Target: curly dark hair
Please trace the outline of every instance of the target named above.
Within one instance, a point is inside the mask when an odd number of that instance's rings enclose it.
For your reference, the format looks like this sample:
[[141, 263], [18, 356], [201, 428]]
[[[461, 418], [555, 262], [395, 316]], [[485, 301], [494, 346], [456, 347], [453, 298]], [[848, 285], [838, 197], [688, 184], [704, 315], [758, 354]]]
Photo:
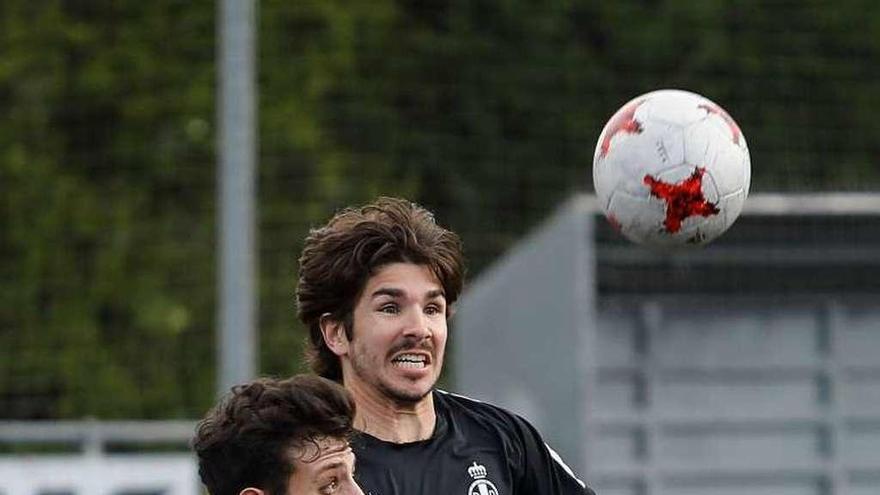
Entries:
[[341, 383], [342, 374], [340, 360], [327, 346], [321, 333], [320, 320], [327, 313], [333, 320], [343, 322], [347, 338], [352, 339], [352, 313], [357, 300], [370, 277], [382, 266], [397, 262], [407, 262], [426, 266], [437, 278], [444, 291], [447, 307], [451, 308], [461, 292], [464, 278], [464, 266], [461, 241], [457, 234], [438, 225], [432, 213], [420, 206], [404, 199], [382, 197], [370, 204], [340, 211], [323, 227], [312, 230], [306, 238], [301, 257], [299, 279], [296, 295], [299, 319], [309, 328], [310, 336], [306, 357], [315, 373]]
[[352, 424], [356, 406], [346, 390], [332, 381], [311, 375], [301, 375], [283, 380], [264, 378], [236, 386], [198, 423], [192, 446], [198, 457], [199, 474], [211, 495], [237, 495], [246, 487], [260, 488], [271, 495], [285, 495], [287, 482], [293, 471], [293, 449], [304, 449], [324, 438], [336, 438], [348, 441], [353, 433]]

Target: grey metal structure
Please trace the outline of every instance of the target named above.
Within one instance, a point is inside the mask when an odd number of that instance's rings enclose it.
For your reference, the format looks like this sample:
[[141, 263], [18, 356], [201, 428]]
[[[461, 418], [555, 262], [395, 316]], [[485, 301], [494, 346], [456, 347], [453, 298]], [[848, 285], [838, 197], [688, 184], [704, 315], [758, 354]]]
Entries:
[[256, 123], [255, 60], [256, 4], [254, 0], [218, 0], [218, 35], [219, 68], [218, 79], [218, 186], [219, 224], [218, 299], [218, 394], [222, 394], [232, 386], [254, 377], [258, 368], [256, 360], [256, 291], [257, 241], [255, 224], [256, 208]]
[[576, 197], [466, 291], [453, 328], [456, 391], [507, 406], [534, 421], [550, 443], [601, 495], [730, 494], [867, 495], [880, 493], [880, 195], [796, 196], [754, 195], [739, 222], [715, 244], [697, 250], [660, 254], [629, 244], [611, 231], [597, 215], [591, 196]]
[[195, 421], [86, 421], [0, 421], [0, 443], [6, 452], [0, 455], [0, 493], [7, 495], [75, 494], [80, 495], [141, 494], [196, 495], [201, 493], [196, 460], [188, 446], [195, 430]]
[[41, 445], [50, 445], [57, 450], [63, 445], [68, 450], [97, 455], [106, 453], [110, 444], [126, 444], [175, 446], [184, 451], [189, 451], [189, 442], [195, 433], [196, 421], [182, 420], [170, 420], [148, 421], [142, 420], [112, 421], [85, 420], [81, 421], [67, 420], [69, 421], [0, 421], [0, 445], [11, 445], [20, 446], [28, 444]]

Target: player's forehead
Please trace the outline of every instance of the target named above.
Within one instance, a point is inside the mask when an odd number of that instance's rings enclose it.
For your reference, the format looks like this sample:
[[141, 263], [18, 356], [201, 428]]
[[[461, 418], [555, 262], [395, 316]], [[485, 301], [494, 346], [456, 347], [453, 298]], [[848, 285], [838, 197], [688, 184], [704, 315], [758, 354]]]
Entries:
[[315, 441], [310, 441], [303, 445], [294, 448], [292, 470], [288, 484], [288, 494], [293, 495], [297, 493], [317, 493], [321, 487], [331, 482], [346, 479], [353, 475], [355, 468], [355, 456], [347, 440], [335, 438], [322, 438]]
[[440, 297], [444, 295], [442, 285], [432, 270], [425, 265], [403, 262], [397, 262], [384, 265], [375, 270], [366, 282], [363, 292], [363, 296], [368, 299], [385, 296], [390, 297], [416, 297], [420, 298], [429, 297]]
[[297, 464], [317, 466], [327, 462], [335, 462], [354, 455], [347, 439], [332, 437], [320, 437], [297, 445], [292, 448], [292, 456]]

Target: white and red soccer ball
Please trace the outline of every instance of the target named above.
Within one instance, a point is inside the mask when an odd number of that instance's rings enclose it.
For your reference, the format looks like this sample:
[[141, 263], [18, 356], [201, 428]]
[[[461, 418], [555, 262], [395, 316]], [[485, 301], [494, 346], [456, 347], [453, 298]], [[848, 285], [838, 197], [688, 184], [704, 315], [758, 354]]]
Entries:
[[731, 226], [740, 213], [749, 190], [751, 172], [748, 148], [740, 128], [725, 110], [707, 98], [688, 91], [665, 89], [638, 96], [621, 107], [606, 124], [597, 143], [593, 166], [593, 180], [598, 201], [610, 223], [629, 239], [640, 244], [659, 247], [671, 247], [706, 243], [716, 238]]

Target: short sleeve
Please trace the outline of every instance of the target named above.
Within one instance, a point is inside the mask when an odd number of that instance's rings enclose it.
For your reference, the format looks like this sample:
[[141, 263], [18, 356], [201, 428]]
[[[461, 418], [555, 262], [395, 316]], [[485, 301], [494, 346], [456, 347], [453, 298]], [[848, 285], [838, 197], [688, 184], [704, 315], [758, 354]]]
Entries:
[[515, 416], [516, 429], [521, 443], [519, 474], [519, 482], [516, 489], [516, 495], [595, 495], [592, 489], [579, 479], [556, 452], [545, 443], [538, 432], [532, 425], [522, 418]]

